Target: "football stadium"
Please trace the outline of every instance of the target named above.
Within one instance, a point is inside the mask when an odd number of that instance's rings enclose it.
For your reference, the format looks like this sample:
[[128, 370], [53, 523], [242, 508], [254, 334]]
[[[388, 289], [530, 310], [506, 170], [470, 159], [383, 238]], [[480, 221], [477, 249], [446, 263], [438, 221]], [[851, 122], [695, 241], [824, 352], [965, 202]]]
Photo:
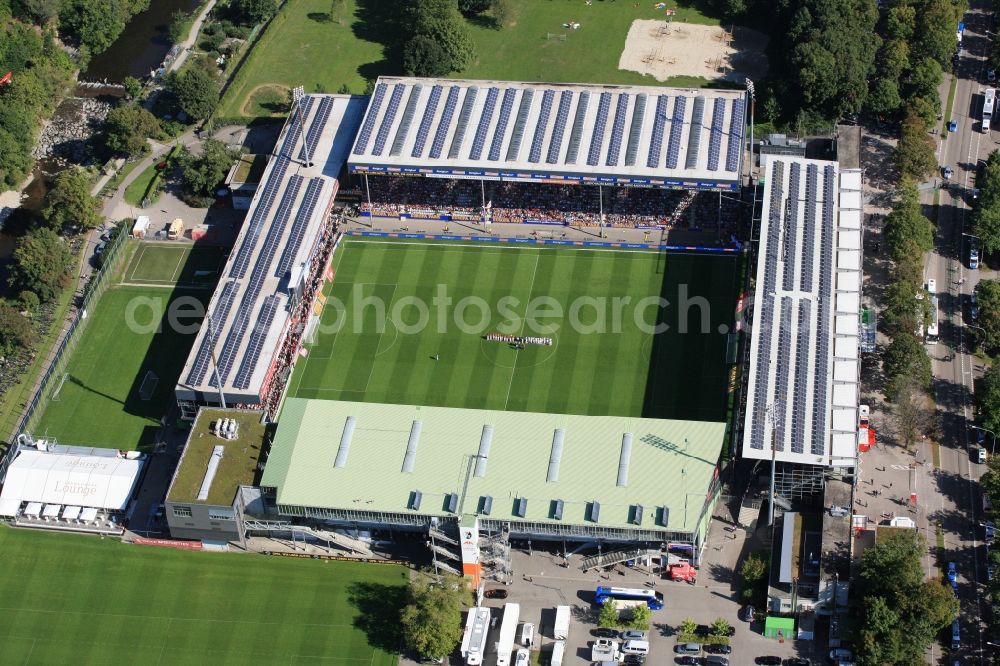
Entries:
[[[718, 493], [719, 459], [727, 443], [736, 348], [735, 308], [742, 278], [741, 247], [714, 242], [738, 221], [746, 102], [743, 92], [624, 86], [381, 78], [370, 98], [309, 94], [291, 111], [176, 390], [179, 403], [192, 418], [199, 406], [258, 410], [277, 426], [259, 485], [265, 501], [242, 506], [243, 493], [227, 491], [223, 509], [246, 520], [245, 532], [314, 534], [331, 529], [420, 532], [435, 539], [438, 566], [481, 578], [487, 545], [518, 538], [682, 548], [697, 558]], [[401, 232], [347, 229], [344, 216], [362, 220], [439, 225]], [[635, 228], [660, 232], [652, 243], [605, 241], [604, 228]], [[181, 462], [198, 468], [177, 475], [212, 482], [211, 455]], [[677, 228], [713, 242], [672, 246], [666, 232]], [[587, 241], [559, 238], [558, 228], [595, 230]], [[352, 192], [357, 205], [339, 214], [333, 207], [339, 192]], [[494, 230], [511, 224], [525, 233], [504, 235]]]

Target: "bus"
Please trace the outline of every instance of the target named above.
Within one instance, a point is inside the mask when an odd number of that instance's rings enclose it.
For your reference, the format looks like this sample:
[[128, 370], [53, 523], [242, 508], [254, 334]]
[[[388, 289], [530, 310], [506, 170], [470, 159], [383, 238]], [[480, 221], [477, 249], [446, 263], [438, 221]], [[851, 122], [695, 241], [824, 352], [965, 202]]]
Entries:
[[938, 295], [931, 295], [930, 300], [931, 307], [930, 312], [930, 318], [927, 327], [925, 339], [926, 344], [933, 345], [937, 343], [938, 339], [939, 313]]
[[983, 91], [983, 105], [981, 131], [985, 133], [989, 131], [990, 129], [996, 94], [996, 89], [989, 88]]
[[602, 605], [611, 598], [617, 602], [632, 605], [632, 602], [645, 602], [651, 610], [658, 610], [663, 608], [664, 602], [664, 594], [651, 589], [608, 587], [599, 586], [596, 590], [595, 601], [598, 605]]

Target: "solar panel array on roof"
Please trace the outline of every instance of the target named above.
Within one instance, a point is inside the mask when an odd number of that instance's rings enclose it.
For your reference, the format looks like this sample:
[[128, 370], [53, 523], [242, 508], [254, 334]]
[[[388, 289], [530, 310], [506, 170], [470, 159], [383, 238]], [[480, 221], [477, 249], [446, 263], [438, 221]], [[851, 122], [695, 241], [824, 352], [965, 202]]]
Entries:
[[600, 151], [602, 146], [612, 94], [606, 93], [601, 93], [587, 161], [587, 165], [595, 166], [599, 163]]
[[[791, 335], [778, 335], [778, 344], [777, 362], [773, 369], [777, 376], [775, 395], [787, 400], [789, 394], [789, 375], [791, 371]], [[793, 299], [785, 297], [779, 297], [780, 313], [779, 328], [784, 331], [790, 330], [792, 318]], [[784, 433], [780, 433], [775, 439], [775, 446], [778, 451], [784, 450]], [[792, 400], [798, 399], [796, 395]]]
[[616, 112], [612, 127], [608, 150], [606, 160], [606, 165], [611, 166], [617, 166], [619, 155], [623, 138], [625, 122], [628, 109], [629, 95], [621, 92], [618, 96]]
[[221, 290], [220, 296], [211, 315], [212, 327], [202, 339], [195, 361], [187, 378], [187, 383], [191, 385], [200, 385], [204, 380], [213, 349], [220, 334], [219, 325], [227, 319], [239, 284], [235, 281], [227, 281]]
[[235, 380], [233, 384], [236, 388], [243, 389], [248, 388], [253, 371], [260, 356], [265, 341], [279, 303], [277, 296], [271, 295], [265, 299], [255, 325], [252, 330], [251, 337], [241, 363]]
[[504, 93], [499, 116], [488, 156], [491, 161], [495, 161], [499, 160], [504, 137], [511, 112], [513, 108], [513, 104], [516, 97], [516, 90], [512, 88], [507, 88]]
[[389, 153], [392, 156], [397, 156], [401, 154], [403, 146], [415, 113], [422, 86], [416, 84], [411, 90], [406, 104]]
[[275, 154], [288, 159], [294, 158], [294, 148], [301, 136], [303, 119], [307, 119], [311, 109], [313, 101], [312, 97], [305, 97], [299, 103], [301, 106], [301, 110], [292, 114], [289, 120], [289, 125], [281, 144]]
[[299, 250], [311, 217], [318, 201], [323, 185], [323, 180], [319, 178], [312, 178], [309, 182], [302, 202], [297, 213], [285, 248], [275, 270], [274, 275], [279, 278], [285, 276], [291, 268], [293, 262]]
[[535, 132], [529, 154], [528, 162], [536, 163], [540, 161], [543, 141], [549, 118], [553, 101], [555, 96], [555, 92], [551, 90], [546, 90], [543, 94], [541, 106], [536, 124]]
[[396, 84], [393, 88], [392, 93], [373, 145], [372, 152], [376, 155], [381, 155], [397, 113], [406, 87], [402, 84]]
[[432, 89], [420, 123], [411, 154], [412, 157], [418, 157], [422, 154], [439, 101], [443, 88], [441, 85], [434, 85]]
[[682, 134], [684, 127], [684, 120], [687, 98], [683, 96], [679, 96], [675, 98], [668, 143], [666, 164], [669, 169], [676, 169], [679, 159], [680, 146]]
[[691, 169], [695, 168], [698, 162], [704, 112], [704, 97], [698, 95], [694, 100], [692, 115], [689, 132], [687, 152], [685, 162], [685, 168]]
[[818, 190], [817, 186], [818, 170], [816, 164], [808, 164], [806, 171], [806, 201], [810, 203], [805, 209], [805, 219], [803, 229], [803, 250], [801, 258], [801, 266], [799, 274], [799, 290], [804, 291], [812, 291], [814, 280], [814, 259], [816, 216], [815, 206], [810, 204], [818, 200]]
[[[308, 154], [311, 158], [314, 154], [319, 138], [329, 119], [333, 106], [333, 100], [329, 97], [325, 97], [321, 99], [316, 116], [310, 124], [306, 135], [305, 146], [299, 151], [299, 160], [305, 160], [306, 156], [306, 146], [308, 149]], [[311, 97], [305, 99], [312, 101]]]
[[717, 170], [719, 166], [724, 123], [724, 116], [726, 104], [724, 99], [718, 97], [714, 102], [709, 149], [708, 168], [713, 171]]
[[480, 159], [491, 124], [493, 114], [499, 93], [499, 89], [495, 87], [491, 87], [488, 91], [484, 106], [483, 108], [470, 152], [470, 158], [476, 160]]
[[253, 255], [262, 226], [269, 216], [271, 208], [276, 199], [289, 164], [289, 159], [280, 156], [275, 158], [276, 163], [261, 194], [248, 223], [243, 242], [238, 250], [229, 274], [233, 278], [240, 279], [244, 277], [250, 260]]
[[732, 172], [737, 172], [743, 144], [744, 114], [745, 102], [743, 98], [733, 101], [729, 133], [729, 139], [726, 164], [726, 170]]
[[784, 218], [784, 240], [782, 290], [793, 291], [795, 287], [795, 274], [796, 264], [795, 259], [797, 247], [799, 196], [800, 164], [796, 162], [791, 164], [789, 179], [789, 195], [786, 201], [787, 208]]
[[534, 92], [530, 89], [523, 92], [510, 142], [506, 156], [506, 162], [515, 161], [519, 153], [521, 144], [523, 140], [524, 132], [529, 115]]
[[636, 162], [639, 145], [642, 135], [642, 128], [647, 97], [644, 93], [637, 96], [630, 125], [629, 137], [626, 150], [625, 163], [626, 166], [634, 166]]
[[560, 94], [560, 101], [549, 146], [546, 162], [552, 164], [557, 163], [568, 118], [573, 95], [573, 91], [565, 90]]
[[667, 118], [667, 111], [669, 100], [668, 95], [658, 95], [649, 152], [647, 159], [647, 167], [654, 168], [658, 166], [662, 148], [664, 133], [664, 129]]
[[461, 89], [457, 86], [452, 86], [449, 90], [449, 92], [435, 136], [429, 156], [430, 158], [435, 159], [439, 158], [445, 142], [452, 117], [457, 104]]
[[575, 164], [577, 160], [584, 125], [589, 102], [590, 93], [586, 91], [580, 93], [574, 120], [574, 122], [567, 148], [567, 152], [565, 162], [568, 164]]
[[471, 87], [466, 90], [466, 95], [458, 117], [457, 124], [449, 150], [448, 158], [453, 159], [458, 157], [462, 143], [466, 133], [476, 99], [479, 91], [478, 87]]
[[814, 368], [814, 395], [813, 399], [814, 419], [814, 435], [812, 443], [812, 453], [822, 455], [826, 452], [826, 434], [828, 414], [828, 397], [830, 381], [827, 361], [830, 357], [831, 335], [831, 313], [833, 274], [834, 206], [836, 171], [832, 165], [824, 168], [824, 180], [820, 264], [820, 277], [818, 293], [820, 306], [817, 315], [817, 362]]
[[368, 143], [371, 137], [375, 122], [383, 100], [387, 86], [379, 82], [376, 86], [369, 104], [369, 111], [366, 116], [358, 135], [353, 152], [354, 154], [359, 155], [364, 154], [367, 150]]
[[806, 412], [807, 396], [811, 366], [809, 360], [812, 337], [810, 333], [812, 326], [812, 301], [801, 299], [798, 303], [798, 335], [796, 335], [796, 353], [794, 386], [792, 391], [793, 403], [792, 437], [791, 446], [792, 451], [800, 454], [804, 452], [807, 435], [806, 425], [809, 417]]

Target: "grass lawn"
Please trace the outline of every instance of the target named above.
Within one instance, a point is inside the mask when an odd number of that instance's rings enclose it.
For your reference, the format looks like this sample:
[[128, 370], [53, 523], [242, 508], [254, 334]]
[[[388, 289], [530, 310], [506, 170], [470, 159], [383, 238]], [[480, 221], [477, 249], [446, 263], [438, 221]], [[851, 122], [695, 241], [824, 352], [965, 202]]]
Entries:
[[156, 168], [158, 162], [154, 162], [135, 178], [125, 189], [123, 197], [126, 202], [134, 206], [141, 206], [143, 200], [153, 180], [159, 173]]
[[[282, 113], [280, 94], [299, 84], [308, 92], [336, 92], [344, 83], [356, 94], [365, 88], [365, 80], [383, 74], [403, 74], [400, 65], [390, 59], [385, 45], [389, 40], [378, 13], [396, 11], [391, 4], [380, 5], [376, 0], [344, 0], [343, 17], [329, 22], [330, 0], [299, 0], [286, 4], [252, 50], [221, 101], [218, 114], [224, 118], [270, 116]], [[468, 21], [469, 32], [476, 46], [477, 57], [470, 67], [455, 76], [515, 80], [593, 83], [616, 83], [658, 85], [657, 81], [634, 72], [620, 71], [617, 67], [629, 27], [634, 19], [664, 18], [664, 11], [655, 9], [653, 1], [644, 3], [598, 1], [589, 6], [578, 0], [510, 0], [513, 11], [508, 25], [502, 30], [495, 30], [490, 18]], [[678, 12], [673, 20], [694, 23], [719, 24], [692, 7], [678, 7], [674, 0], [666, 3]], [[685, 86], [704, 85], [707, 80], [691, 77], [677, 77], [668, 84]], [[571, 20], [581, 22], [580, 30], [563, 29], [562, 24]], [[567, 35], [564, 41], [546, 40], [547, 33]]]
[[122, 276], [122, 281], [129, 284], [158, 285], [205, 286], [215, 284], [224, 265], [227, 249], [214, 246], [195, 246], [185, 243], [172, 245], [160, 242], [144, 242], [138, 244], [135, 251]]
[[[118, 286], [108, 290], [100, 300], [68, 364], [64, 381], [54, 380], [53, 395], [36, 428], [36, 433], [53, 436], [63, 443], [127, 449], [150, 449], [162, 418], [173, 400], [173, 389], [195, 337], [198, 320], [187, 314], [178, 319], [190, 330], [182, 332], [169, 325], [166, 315], [170, 303], [182, 297], [188, 302], [188, 311], [196, 300], [203, 303], [210, 297], [210, 289], [188, 290], [167, 288]], [[155, 386], [149, 399], [144, 400], [139, 393], [148, 370], [156, 374]]]
[[[592, 251], [564, 248], [529, 248], [453, 243], [411, 243], [345, 240], [335, 259], [335, 280], [327, 289], [328, 300], [315, 342], [296, 368], [290, 395], [298, 397], [574, 414], [632, 416], [721, 421], [725, 416], [728, 367], [725, 363], [726, 336], [718, 334], [718, 326], [731, 323], [737, 285], [736, 258], [648, 252]], [[481, 337], [495, 331], [511, 334], [553, 337], [553, 346], [529, 345], [522, 351]], [[689, 300], [703, 296], [705, 308], [691, 307], [683, 318], [683, 292]], [[665, 297], [671, 305], [658, 311], [655, 298]], [[669, 329], [654, 335], [651, 327], [664, 322]], [[379, 306], [364, 303], [380, 299], [386, 315], [379, 316]], [[680, 333], [679, 322], [690, 320], [689, 332]], [[534, 328], [534, 324], [557, 327], [553, 332]], [[423, 315], [417, 301], [427, 305]], [[538, 316], [527, 317], [533, 306]]]
[[0, 664], [249, 664], [311, 664], [389, 666], [397, 664], [398, 618], [408, 572], [399, 566], [217, 553], [199, 553], [124, 544], [114, 540], [1, 528], [0, 543], [8, 568], [19, 573], [0, 579]]

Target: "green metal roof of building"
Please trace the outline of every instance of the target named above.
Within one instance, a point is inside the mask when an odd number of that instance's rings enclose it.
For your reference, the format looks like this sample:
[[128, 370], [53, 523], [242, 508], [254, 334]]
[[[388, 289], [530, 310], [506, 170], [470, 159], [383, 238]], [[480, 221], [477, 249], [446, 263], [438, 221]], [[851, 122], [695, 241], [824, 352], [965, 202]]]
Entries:
[[[285, 403], [261, 485], [277, 488], [279, 505], [447, 516], [480, 512], [483, 496], [493, 497], [490, 519], [681, 531], [694, 531], [724, 442], [725, 424], [626, 417], [565, 415], [288, 398]], [[631, 434], [631, 450], [624, 463], [625, 485], [618, 485], [626, 432]], [[462, 496], [466, 476], [468, 480], [464, 503], [448, 511], [448, 495]], [[668, 507], [666, 526], [658, 525], [654, 515], [660, 506]], [[643, 506], [641, 525], [630, 522], [635, 504]], [[597, 521], [590, 520], [589, 503], [595, 500], [601, 505]], [[559, 436], [563, 441], [558, 462], [549, 464]], [[423, 494], [419, 510], [410, 509], [413, 491]], [[564, 502], [561, 521], [553, 516], [556, 500]], [[517, 499], [527, 499], [523, 516], [516, 515]], [[485, 438], [490, 440], [484, 459], [478, 457]], [[492, 426], [492, 432], [484, 435], [484, 426]]]

